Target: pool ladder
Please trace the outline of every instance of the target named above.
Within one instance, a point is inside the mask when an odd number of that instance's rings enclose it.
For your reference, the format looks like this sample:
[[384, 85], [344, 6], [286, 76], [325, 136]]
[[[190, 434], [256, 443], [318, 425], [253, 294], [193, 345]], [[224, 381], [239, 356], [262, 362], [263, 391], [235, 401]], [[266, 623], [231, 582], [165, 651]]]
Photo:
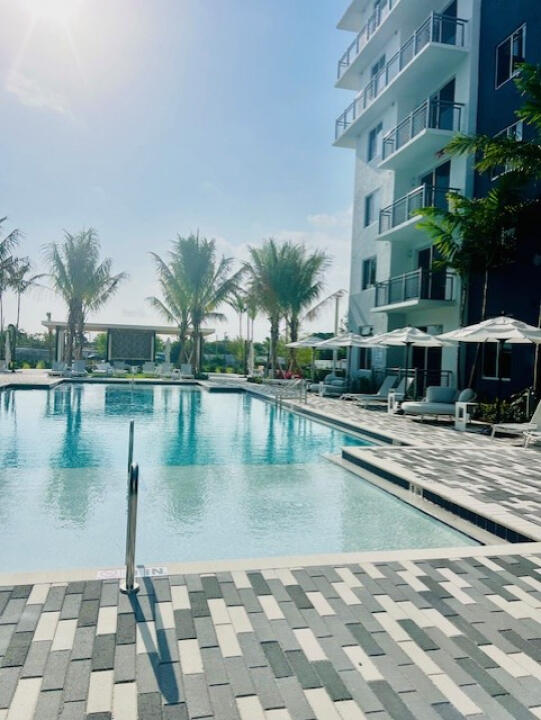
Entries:
[[129, 430], [128, 463], [127, 516], [126, 547], [126, 567], [125, 582], [121, 584], [120, 588], [121, 592], [128, 594], [135, 593], [139, 590], [139, 586], [135, 581], [135, 553], [138, 499], [139, 471], [139, 467], [137, 463], [133, 463], [134, 425], [134, 420], [130, 420]]

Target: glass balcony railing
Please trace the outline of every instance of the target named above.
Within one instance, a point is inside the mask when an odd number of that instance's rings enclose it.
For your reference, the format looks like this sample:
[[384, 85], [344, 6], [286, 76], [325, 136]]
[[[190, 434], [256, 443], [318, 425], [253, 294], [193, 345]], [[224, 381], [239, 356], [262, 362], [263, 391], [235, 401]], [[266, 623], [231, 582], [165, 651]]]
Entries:
[[431, 128], [458, 132], [461, 126], [462, 104], [442, 101], [431, 100], [427, 99], [423, 103], [407, 116], [394, 128], [383, 137], [383, 161], [396, 152], [424, 130]]
[[429, 270], [421, 269], [395, 276], [386, 281], [377, 283], [375, 287], [375, 307], [381, 307], [405, 302], [411, 300], [434, 300], [451, 301], [455, 299], [456, 274], [446, 270]]
[[455, 188], [432, 186], [434, 185], [423, 184], [380, 211], [379, 220], [379, 233], [381, 234], [403, 224], [415, 216], [420, 209], [424, 207], [436, 207], [444, 209], [448, 209], [448, 202], [447, 195], [451, 192], [460, 192]]
[[460, 47], [464, 47], [465, 43], [467, 21], [452, 17], [433, 13], [427, 19], [415, 32], [400, 49], [372, 79], [345, 111], [337, 118], [335, 126], [335, 139], [339, 138], [347, 129], [381, 93], [400, 72], [405, 69], [426, 46], [432, 42]]
[[393, 8], [400, 0], [384, 0], [377, 5], [375, 10], [366, 23], [342, 56], [338, 62], [338, 67], [337, 76], [339, 80], [345, 72], [366, 45], [375, 32], [385, 20]]

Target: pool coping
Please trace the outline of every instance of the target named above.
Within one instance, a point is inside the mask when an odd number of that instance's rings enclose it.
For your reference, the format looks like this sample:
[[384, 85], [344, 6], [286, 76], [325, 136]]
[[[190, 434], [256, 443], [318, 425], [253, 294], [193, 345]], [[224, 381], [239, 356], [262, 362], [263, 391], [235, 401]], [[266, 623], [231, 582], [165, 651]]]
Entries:
[[[253, 571], [271, 569], [292, 569], [333, 565], [343, 567], [365, 563], [375, 564], [406, 560], [413, 562], [434, 559], [450, 559], [470, 557], [487, 557], [499, 555], [530, 555], [541, 552], [541, 542], [511, 543], [489, 545], [442, 547], [438, 548], [358, 551], [354, 552], [262, 557], [181, 562], [168, 562], [163, 560], [137, 565], [137, 568], [149, 570], [148, 575], [152, 576], [152, 569], [163, 571], [158, 575], [214, 574], [218, 572], [239, 571]], [[62, 583], [96, 579], [103, 574], [115, 572], [122, 568], [115, 566], [59, 569], [36, 571], [0, 573], [0, 587], [49, 583]]]

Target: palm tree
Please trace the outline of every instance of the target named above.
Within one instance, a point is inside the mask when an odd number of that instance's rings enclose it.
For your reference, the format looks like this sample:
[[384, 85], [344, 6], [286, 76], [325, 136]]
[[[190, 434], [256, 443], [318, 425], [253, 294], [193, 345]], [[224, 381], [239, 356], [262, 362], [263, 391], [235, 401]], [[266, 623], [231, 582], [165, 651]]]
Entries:
[[71, 364], [73, 356], [77, 359], [81, 359], [84, 340], [84, 324], [88, 313], [99, 309], [117, 290], [120, 283], [128, 277], [126, 273], [111, 274], [112, 261], [109, 257], [100, 262], [100, 243], [96, 231], [91, 228], [74, 235], [66, 232], [62, 244], [52, 243], [44, 248], [55, 290], [64, 300], [68, 308], [67, 329], [67, 348], [66, 361]]
[[242, 340], [243, 338], [242, 322], [244, 313], [247, 312], [247, 303], [245, 293], [239, 289], [234, 293], [228, 301], [228, 303], [233, 310], [237, 312], [239, 321], [239, 339]]
[[39, 286], [37, 281], [46, 276], [42, 274], [29, 275], [31, 268], [31, 263], [29, 258], [19, 258], [14, 263], [9, 283], [9, 287], [14, 291], [17, 297], [17, 303], [16, 330], [19, 330], [20, 317], [21, 299], [22, 295], [31, 288]]
[[186, 238], [178, 236], [169, 253], [169, 263], [164, 262], [158, 255], [153, 254], [158, 267], [160, 284], [164, 295], [163, 300], [153, 297], [148, 299], [162, 314], [181, 325], [179, 320], [186, 320], [191, 324], [194, 347], [195, 369], [197, 375], [201, 370], [202, 344], [202, 326], [207, 319], [224, 320], [224, 315], [217, 310], [223, 303], [227, 302], [238, 289], [238, 280], [242, 271], [231, 273], [233, 258], [216, 257], [215, 241], [200, 237], [192, 234]]
[[483, 173], [504, 168], [513, 175], [516, 183], [522, 185], [541, 178], [541, 66], [524, 63], [515, 79], [515, 84], [525, 99], [521, 108], [515, 112], [518, 119], [535, 129], [537, 135], [528, 141], [520, 137], [501, 134], [494, 136], [457, 134], [445, 148], [445, 152], [452, 155], [477, 155], [476, 169]]
[[277, 365], [277, 350], [280, 321], [284, 317], [286, 308], [285, 294], [287, 250], [285, 244], [279, 245], [273, 238], [264, 241], [261, 247], [249, 247], [250, 259], [245, 266], [249, 276], [249, 291], [252, 296], [256, 297], [260, 308], [266, 315], [270, 324], [270, 373], [274, 378]]
[[[326, 253], [321, 251], [308, 252], [304, 245], [287, 242], [285, 245], [286, 265], [285, 269], [284, 302], [286, 309], [286, 323], [290, 342], [298, 341], [301, 313], [314, 303], [319, 297], [323, 288], [323, 274], [330, 264], [330, 260]], [[290, 371], [296, 370], [296, 349], [290, 348]]]
[[[12, 252], [19, 242], [20, 238], [20, 230], [14, 229], [0, 241], [0, 340], [3, 336], [4, 327], [3, 304], [3, 296], [7, 289], [8, 289], [15, 261]], [[7, 216], [0, 219], [0, 228], [7, 218]]]

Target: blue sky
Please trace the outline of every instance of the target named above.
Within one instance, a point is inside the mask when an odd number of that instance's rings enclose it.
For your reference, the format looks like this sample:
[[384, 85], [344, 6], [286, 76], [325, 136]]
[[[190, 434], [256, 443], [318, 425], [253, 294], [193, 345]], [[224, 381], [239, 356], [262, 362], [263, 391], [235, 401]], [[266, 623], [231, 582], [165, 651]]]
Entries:
[[[149, 249], [165, 253], [174, 234], [195, 231], [216, 239], [221, 252], [243, 259], [248, 244], [258, 244], [264, 237], [293, 238], [328, 250], [335, 259], [327, 281], [328, 292], [347, 286], [354, 153], [331, 147], [334, 119], [350, 100], [348, 94], [333, 88], [337, 59], [350, 39], [334, 27], [345, 6], [344, 0], [83, 0], [0, 0], [1, 128], [2, 173], [0, 177], [1, 215], [9, 215], [8, 227], [20, 227], [25, 236], [21, 251], [36, 260], [36, 269], [44, 269], [40, 260], [42, 244], [61, 239], [63, 228], [73, 232], [92, 225], [100, 235], [104, 254], [113, 257], [115, 269], [128, 271], [130, 279], [98, 317], [118, 322], [149, 322], [158, 319], [143, 298], [156, 292]], [[46, 310], [64, 317], [63, 305], [48, 291], [39, 291], [23, 303], [23, 327], [36, 331]], [[230, 310], [230, 322], [219, 328], [234, 333], [238, 324]]]

